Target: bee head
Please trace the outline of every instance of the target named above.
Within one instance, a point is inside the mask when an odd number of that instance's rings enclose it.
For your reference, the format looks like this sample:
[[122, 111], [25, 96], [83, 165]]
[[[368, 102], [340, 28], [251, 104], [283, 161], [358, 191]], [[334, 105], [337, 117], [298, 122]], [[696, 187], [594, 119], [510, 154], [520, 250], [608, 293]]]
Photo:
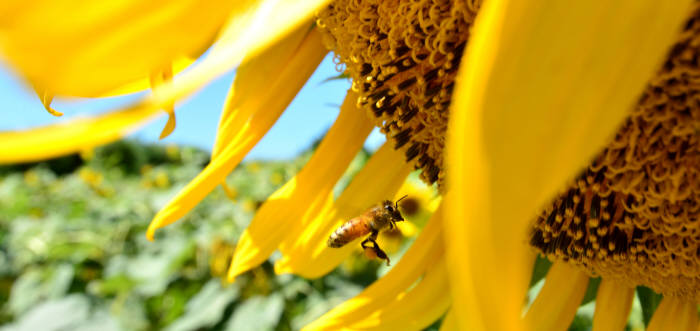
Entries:
[[383, 201], [383, 206], [386, 212], [390, 215], [393, 222], [404, 221], [404, 219], [399, 210], [398, 206], [398, 202], [407, 196], [404, 196], [398, 200], [394, 203], [388, 200]]

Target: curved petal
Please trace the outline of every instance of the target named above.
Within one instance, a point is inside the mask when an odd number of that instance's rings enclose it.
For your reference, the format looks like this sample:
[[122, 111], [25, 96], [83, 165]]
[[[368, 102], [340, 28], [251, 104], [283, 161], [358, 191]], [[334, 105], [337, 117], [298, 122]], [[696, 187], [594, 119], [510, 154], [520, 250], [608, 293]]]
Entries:
[[593, 321], [593, 331], [621, 331], [625, 329], [634, 298], [634, 293], [635, 289], [627, 286], [616, 281], [612, 280], [603, 279], [600, 284], [596, 297], [594, 318]]
[[[163, 84], [165, 82], [171, 81], [173, 77], [173, 72], [172, 67], [173, 66], [169, 65], [161, 70], [155, 72], [150, 76], [151, 87], [155, 88], [156, 87]], [[175, 106], [174, 102], [171, 102], [164, 106], [164, 110], [168, 113], [168, 119], [165, 126], [160, 135], [159, 139], [163, 139], [172, 133], [175, 128], [176, 124], [176, 119], [174, 110]]]
[[253, 58], [262, 51], [299, 28], [303, 28], [305, 24], [311, 29], [312, 14], [331, 0], [308, 0], [304, 1], [290, 0], [249, 0], [247, 1], [233, 1], [236, 5], [234, 13], [222, 30], [216, 43], [206, 57], [194, 65], [191, 69], [184, 72], [171, 84], [166, 84], [155, 91], [145, 102], [161, 106], [174, 99], [178, 99], [195, 91], [205, 83], [221, 75], [240, 64], [244, 57]]
[[349, 329], [364, 330], [423, 330], [446, 312], [451, 302], [444, 256], [433, 262], [421, 280], [412, 288], [396, 298], [393, 302], [380, 308], [349, 325]]
[[527, 250], [523, 248], [530, 222], [538, 209], [599, 150], [621, 122], [673, 40], [688, 12], [690, 1], [659, 2], [627, 1], [618, 2], [562, 1], [533, 2], [510, 0], [485, 1], [479, 14], [458, 77], [451, 111], [447, 149], [448, 183], [446, 227], [450, 229], [446, 236], [454, 302], [461, 328], [468, 330], [521, 330], [520, 313], [529, 275]]
[[[325, 4], [327, 0], [307, 1], [300, 3], [288, 0], [226, 2], [237, 6], [224, 33], [220, 48], [192, 69], [182, 74], [176, 82], [164, 83], [142, 102], [128, 110], [77, 122], [74, 132], [62, 125], [48, 126], [25, 133], [42, 135], [34, 137], [25, 136], [10, 143], [6, 150], [19, 151], [12, 155], [4, 155], [2, 162], [16, 162], [38, 160], [62, 155], [113, 141], [123, 136], [125, 128], [135, 126], [137, 114], [145, 121], [144, 112], [151, 114], [158, 108], [167, 108], [174, 100], [193, 92], [204, 83], [240, 63], [246, 52], [252, 57], [273, 43], [290, 34], [292, 30], [308, 20], [313, 10]], [[133, 83], [134, 79], [140, 81], [155, 68], [162, 68], [165, 61], [149, 64], [149, 70], [137, 76], [127, 79], [119, 75], [93, 86], [75, 73], [60, 79], [75, 79], [63, 87], [68, 89], [79, 88], [73, 91], [49, 88], [54, 84], [63, 84], [60, 82], [34, 84], [39, 91], [45, 91], [50, 96], [61, 94], [87, 96], [115, 93], [114, 89], [126, 88], [124, 83]], [[0, 10], [0, 49], [5, 52], [8, 43], [18, 41], [12, 37], [22, 35], [22, 29], [14, 26], [18, 17], [6, 20], [9, 14], [22, 9], [23, 2], [2, 3]], [[92, 3], [96, 12], [85, 18], [86, 22], [76, 22], [71, 26], [90, 31], [90, 22], [106, 15], [111, 11]], [[146, 23], [158, 23], [149, 19], [172, 13], [167, 5], [160, 9], [154, 1], [151, 13], [144, 13]], [[112, 5], [127, 14], [140, 5], [126, 2]], [[27, 23], [28, 29], [48, 12], [29, 14], [34, 21]], [[238, 138], [246, 141], [240, 149], [247, 151], [258, 139]], [[311, 62], [317, 57], [307, 54], [309, 58], [297, 57], [298, 65]], [[172, 6], [176, 12], [189, 2], [183, 0]], [[168, 223], [161, 221], [152, 224], [150, 236], [156, 227]], [[290, 82], [299, 77], [298, 72], [292, 72]], [[121, 22], [125, 18], [113, 17], [119, 23], [128, 24], [128, 20]], [[81, 73], [90, 74], [98, 73], [83, 68]], [[326, 52], [318, 39], [318, 51]], [[98, 122], [92, 130], [84, 125]], [[47, 146], [46, 141], [55, 142], [60, 141], [57, 145]], [[227, 7], [217, 7], [213, 12], [221, 12]], [[131, 32], [130, 28], [123, 33], [127, 38]], [[255, 120], [256, 125], [265, 126], [260, 120]], [[176, 212], [183, 215], [189, 207]], [[277, 102], [282, 98], [271, 98], [271, 102]], [[241, 154], [239, 150], [233, 152], [233, 157]], [[112, 128], [104, 128], [109, 123], [116, 126]], [[266, 24], [275, 15], [274, 23]], [[146, 28], [148, 24], [132, 29]], [[71, 38], [79, 38], [83, 35], [77, 34]], [[28, 66], [31, 62], [23, 58]], [[15, 137], [19, 133], [8, 133]], [[40, 67], [46, 63], [37, 62]], [[77, 138], [78, 131], [83, 135]], [[114, 71], [120, 67], [115, 64]], [[29, 39], [24, 42], [36, 42]], [[167, 221], [174, 221], [178, 216]], [[206, 8], [199, 5], [200, 10]], [[34, 139], [40, 137], [47, 140]]]
[[257, 212], [254, 218], [239, 239], [228, 276], [230, 282], [237, 276], [265, 261], [286, 237], [294, 237], [317, 215], [327, 213], [332, 205], [333, 199], [333, 187], [362, 146], [373, 126], [363, 111], [358, 111], [356, 103], [357, 95], [349, 90], [337, 119], [320, 144], [312, 157], [298, 174], [281, 188], [271, 195]]
[[[128, 83], [108, 91], [100, 95], [99, 97], [106, 97], [123, 95], [143, 91], [153, 87], [150, 77], [144, 77], [143, 79], [132, 81]], [[195, 58], [184, 56], [175, 59], [172, 64], [172, 71], [176, 74], [180, 73], [194, 63]]]
[[54, 97], [52, 94], [45, 90], [41, 91], [37, 91], [37, 95], [38, 95], [46, 111], [52, 115], [59, 117], [63, 115], [63, 113], [52, 108], [51, 105], [52, 102]]
[[[416, 240], [403, 257], [389, 272], [355, 297], [328, 312], [315, 321], [303, 328], [303, 330], [313, 330], [338, 329], [363, 319], [390, 305], [406, 292], [409, 287], [437, 261], [443, 260], [443, 249], [440, 244], [441, 239], [442, 215], [442, 208], [439, 208]], [[445, 294], [449, 295], [448, 290], [444, 289]], [[446, 283], [446, 279], [442, 281]]]
[[[316, 33], [307, 35], [301, 45], [284, 49], [271, 48], [273, 62], [265, 56], [271, 53], [266, 52], [244, 64], [250, 69], [242, 68], [242, 72], [252, 73], [259, 69], [271, 67], [277, 70], [277, 76], [269, 77], [266, 86], [256, 83], [259, 79], [256, 75], [246, 74], [236, 77], [232, 88], [229, 92], [229, 96], [224, 113], [236, 118], [229, 120], [236, 125], [227, 126], [219, 135], [225, 135], [226, 139], [217, 139], [224, 145], [209, 165], [155, 216], [148, 228], [147, 237], [152, 240], [155, 230], [174, 222], [187, 213], [225, 178], [254, 146], [267, 132], [301, 88], [327, 53]], [[234, 91], [237, 86], [246, 85], [249, 80], [257, 89], [242, 97], [236, 97]], [[287, 56], [287, 60], [279, 61], [277, 52], [284, 52]], [[236, 136], [229, 136], [232, 131]], [[297, 38], [292, 34], [290, 38]]]
[[439, 331], [457, 331], [459, 330], [456, 319], [455, 314], [456, 314], [454, 310], [450, 309], [444, 318], [440, 327]]
[[565, 262], [555, 262], [546, 276], [544, 286], [537, 296], [524, 318], [525, 324], [530, 326], [530, 330], [549, 331], [555, 331], [566, 330], [572, 322], [578, 308], [586, 292], [589, 278], [586, 274]]
[[157, 0], [153, 1], [123, 0], [105, 2], [74, 0], [57, 1], [47, 0], [7, 0], [0, 8], [0, 49], [9, 62], [34, 85], [55, 95], [92, 97], [101, 95], [132, 82], [148, 78], [151, 72], [185, 56], [198, 55], [207, 48], [231, 13], [235, 14], [250, 1], [192, 0]]
[[[253, 109], [263, 108], [262, 104], [267, 99], [279, 98], [278, 92], [273, 89], [289, 86], [294, 86], [299, 88], [288, 89], [295, 94], [287, 93], [283, 94], [287, 97], [295, 97], [298, 90], [308, 78], [307, 71], [303, 73], [298, 72], [298, 63], [290, 60], [303, 41], [308, 40], [303, 44], [310, 50], [300, 52], [298, 56], [312, 56], [316, 58], [321, 53], [325, 54], [320, 33], [315, 29], [309, 31], [305, 26], [291, 33], [278, 42], [272, 45], [261, 54], [248, 60], [236, 70], [235, 82], [228, 93], [218, 126], [216, 139], [212, 152], [212, 159], [217, 158], [223, 149], [231, 142], [245, 122], [249, 119], [250, 113]], [[299, 79], [289, 80], [295, 72]], [[314, 51], [313, 55], [307, 52]]]
[[284, 256], [275, 263], [275, 272], [280, 273], [293, 273], [308, 278], [317, 278], [329, 272], [350, 255], [355, 244], [351, 243], [340, 249], [332, 249], [327, 246], [327, 239], [332, 232], [345, 221], [360, 214], [370, 206], [389, 197], [395, 196], [397, 191], [406, 178], [412, 167], [406, 164], [400, 151], [394, 150], [390, 143], [385, 143], [370, 159], [359, 173], [353, 179], [333, 205], [333, 211], [324, 214], [320, 214], [305, 226], [299, 235], [286, 237], [291, 243], [279, 247]]
[[141, 107], [90, 117], [76, 118], [65, 122], [21, 131], [10, 131], [0, 132], [0, 164], [38, 161], [61, 156], [82, 151], [117, 140], [154, 118], [161, 112], [154, 108]]
[[689, 301], [685, 301], [679, 298], [669, 297], [664, 297], [654, 314], [648, 326], [647, 331], [660, 331], [664, 330], [685, 331], [693, 331], [697, 330], [699, 325], [698, 316], [698, 307], [696, 303]]

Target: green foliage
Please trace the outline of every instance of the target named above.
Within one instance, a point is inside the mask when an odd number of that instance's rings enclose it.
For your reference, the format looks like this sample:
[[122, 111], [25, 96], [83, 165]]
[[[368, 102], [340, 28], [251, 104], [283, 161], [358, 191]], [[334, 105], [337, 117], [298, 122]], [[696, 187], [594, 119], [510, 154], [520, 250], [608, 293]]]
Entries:
[[[153, 330], [296, 330], [341, 302], [357, 294], [362, 288], [376, 279], [379, 262], [360, 259], [350, 269], [342, 267], [323, 278], [308, 280], [288, 275], [275, 276], [270, 261], [237, 279], [234, 284], [225, 284], [218, 276], [222, 275], [221, 265], [230, 261], [231, 250], [237, 238], [249, 223], [256, 209], [271, 193], [294, 175], [308, 159], [309, 152], [290, 162], [247, 162], [238, 167], [226, 180], [235, 190], [233, 201], [220, 189], [215, 190], [182, 220], [157, 232], [155, 242], [146, 241], [145, 231], [154, 214], [187, 183], [198, 174], [209, 159], [208, 153], [190, 148], [146, 146], [130, 141], [122, 141], [80, 156], [74, 155], [47, 162], [0, 167], [0, 323], [5, 325], [1, 330]], [[364, 151], [356, 159], [339, 186], [343, 187], [368, 158]]]
[[585, 305], [591, 302], [596, 298], [601, 279], [600, 277], [595, 277], [597, 278], [592, 278], [590, 279], [583, 299], [581, 305]]
[[661, 301], [662, 297], [661, 295], [656, 293], [652, 290], [646, 287], [642, 286], [638, 286], [636, 289], [636, 293], [639, 299], [641, 305], [643, 317], [644, 325], [648, 326], [649, 323], [653, 314], [657, 308]]
[[542, 256], [538, 254], [536, 258], [535, 265], [534, 265], [530, 283], [530, 287], [534, 286], [537, 283], [545, 277], [549, 270], [552, 264], [547, 258]]

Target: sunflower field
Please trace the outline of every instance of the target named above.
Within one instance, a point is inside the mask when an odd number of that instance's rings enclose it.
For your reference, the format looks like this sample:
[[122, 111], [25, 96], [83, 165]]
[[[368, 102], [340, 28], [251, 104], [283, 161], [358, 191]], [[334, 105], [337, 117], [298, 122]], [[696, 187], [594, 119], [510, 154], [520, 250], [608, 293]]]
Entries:
[[[48, 330], [298, 330], [335, 306], [354, 296], [390, 269], [382, 263], [365, 258], [359, 251], [328, 275], [310, 280], [290, 275], [275, 275], [271, 260], [229, 283], [225, 279], [237, 239], [263, 201], [301, 168], [311, 155], [311, 149], [290, 161], [246, 161], [228, 177], [229, 191], [217, 189], [181, 221], [159, 232], [154, 242], [149, 242], [144, 234], [152, 215], [209, 162], [209, 154], [196, 148], [142, 144], [126, 140], [83, 153], [37, 163], [0, 167], [0, 331]], [[381, 238], [392, 258], [398, 258], [410, 244], [415, 233], [405, 231], [394, 241], [390, 233]], [[415, 199], [404, 207], [412, 210], [407, 218], [418, 230], [428, 218], [424, 199]], [[592, 302], [582, 307], [570, 330], [591, 330]], [[370, 156], [363, 150], [355, 159], [336, 188], [339, 193]], [[549, 264], [544, 258], [535, 267], [532, 291], [536, 293]], [[411, 194], [430, 197], [431, 191], [419, 182], [417, 173], [408, 178], [414, 185]], [[584, 303], [592, 301], [597, 282], [592, 283]], [[427, 330], [439, 330], [439, 320]]]
[[[176, 192], [201, 170], [210, 157], [207, 153], [193, 148], [146, 146], [130, 141], [122, 141], [90, 152], [40, 163], [6, 167], [0, 169], [0, 323], [3, 330], [254, 330], [283, 330], [298, 329], [334, 306], [352, 297], [376, 279], [381, 263], [364, 259], [359, 255], [334, 272], [320, 279], [308, 280], [289, 275], [275, 276], [269, 261], [228, 285], [224, 280], [236, 239], [262, 201], [296, 172], [308, 157], [308, 152], [289, 162], [248, 162], [238, 168], [227, 180], [235, 190], [230, 197], [218, 189], [182, 221], [160, 232], [153, 243], [143, 235], [154, 213]], [[367, 153], [358, 156], [346, 177], [366, 161]]]

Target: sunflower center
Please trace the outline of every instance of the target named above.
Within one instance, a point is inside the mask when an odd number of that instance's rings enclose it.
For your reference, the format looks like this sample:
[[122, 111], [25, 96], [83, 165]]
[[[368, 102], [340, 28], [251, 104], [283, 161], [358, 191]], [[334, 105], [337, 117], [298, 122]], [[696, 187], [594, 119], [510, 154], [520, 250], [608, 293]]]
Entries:
[[700, 301], [700, 104], [700, 12], [696, 8], [661, 69], [650, 81], [634, 110], [612, 141], [595, 160], [536, 220], [530, 243], [542, 253], [554, 259], [566, 260], [584, 268], [592, 274], [621, 280], [632, 286], [645, 285], [661, 293]]
[[444, 176], [443, 153], [450, 103], [456, 72], [469, 35], [469, 30], [481, 1], [432, 0], [422, 1], [372, 0], [336, 0], [326, 9], [318, 14], [318, 28], [325, 33], [327, 46], [335, 51], [336, 63], [345, 65], [345, 72], [353, 79], [352, 89], [359, 93], [358, 104], [365, 109], [389, 140], [393, 140], [396, 149], [403, 149], [407, 162], [412, 162], [417, 169], [422, 169], [421, 177], [425, 182], [442, 184]]
[[[631, 286], [644, 285], [666, 295], [680, 296], [700, 301], [700, 74], [700, 11], [696, 8], [661, 69], [650, 81], [630, 116], [612, 141], [587, 169], [542, 212], [534, 223], [530, 243], [537, 250], [553, 259], [564, 260], [579, 266], [591, 274], [621, 280]], [[327, 46], [335, 51], [337, 63], [353, 81], [353, 88], [359, 95], [358, 102], [397, 149], [403, 149], [407, 160], [422, 170], [421, 179], [441, 186], [444, 179], [443, 150], [455, 75], [481, 1], [431, 0], [420, 1], [376, 0], [336, 0], [318, 15], [318, 27], [324, 33]]]

